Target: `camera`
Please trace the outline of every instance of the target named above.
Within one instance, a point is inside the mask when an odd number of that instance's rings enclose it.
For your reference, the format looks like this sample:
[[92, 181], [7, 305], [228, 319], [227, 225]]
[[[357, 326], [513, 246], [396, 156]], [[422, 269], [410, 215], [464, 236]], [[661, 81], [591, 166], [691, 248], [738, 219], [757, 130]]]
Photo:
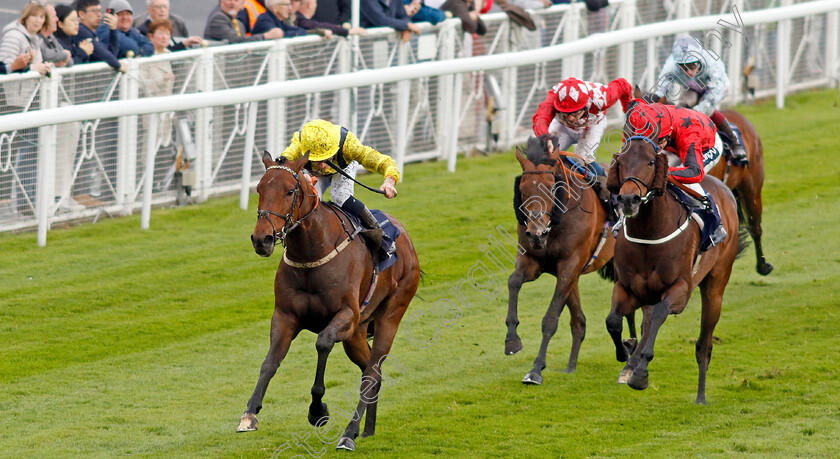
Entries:
[[106, 12], [109, 14], [114, 14], [114, 9], [112, 8], [107, 8]]

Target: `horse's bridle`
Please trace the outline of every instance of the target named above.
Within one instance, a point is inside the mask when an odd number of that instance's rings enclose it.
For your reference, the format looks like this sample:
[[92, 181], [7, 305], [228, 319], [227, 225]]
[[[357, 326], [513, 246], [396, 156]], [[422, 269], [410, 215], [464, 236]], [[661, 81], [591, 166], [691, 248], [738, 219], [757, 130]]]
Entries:
[[[299, 226], [301, 222], [312, 214], [317, 207], [317, 202], [315, 207], [308, 213], [295, 221], [293, 215], [296, 207], [299, 209], [303, 204], [303, 199], [298, 203], [300, 195], [308, 196], [303, 192], [302, 187], [298, 173], [285, 166], [279, 165], [274, 165], [266, 168], [267, 171], [271, 169], [277, 169], [284, 170], [292, 174], [296, 181], [292, 205], [289, 213], [285, 214], [280, 214], [270, 210], [258, 209], [258, 219], [265, 218], [271, 225], [275, 242], [279, 241], [285, 248], [285, 237], [292, 231]], [[272, 219], [268, 215], [273, 215], [284, 220], [284, 224], [278, 232]]]
[[[523, 171], [521, 175], [532, 174], [550, 174], [553, 176], [555, 175], [553, 171]], [[536, 212], [533, 216], [535, 219], [539, 219], [544, 215], [549, 213], [551, 211], [545, 211], [541, 210]], [[551, 229], [551, 221], [549, 218], [549, 222], [545, 229], [545, 234], [549, 233]], [[554, 203], [552, 199], [552, 208], [553, 210]]]
[[[644, 204], [650, 201], [656, 194], [656, 190], [651, 189], [651, 187], [636, 177], [630, 176], [623, 179], [619, 184], [619, 188], [624, 185], [627, 181], [633, 182], [638, 187], [641, 195], [642, 186], [649, 191], [641, 198], [641, 203]], [[645, 136], [631, 136], [626, 140], [642, 140], [652, 145], [656, 153], [659, 154], [660, 148], [654, 141]]]

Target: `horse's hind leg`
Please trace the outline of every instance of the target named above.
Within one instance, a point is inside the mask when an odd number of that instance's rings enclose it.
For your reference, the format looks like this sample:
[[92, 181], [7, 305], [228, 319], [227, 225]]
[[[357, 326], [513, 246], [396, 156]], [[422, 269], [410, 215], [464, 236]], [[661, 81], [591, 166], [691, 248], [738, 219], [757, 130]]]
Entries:
[[264, 396], [269, 382], [276, 372], [287, 353], [291, 342], [299, 331], [296, 323], [292, 318], [280, 315], [276, 311], [272, 318], [271, 331], [271, 342], [269, 351], [261, 367], [259, 379], [252, 396], [249, 401], [245, 412], [242, 416], [236, 432], [256, 431], [258, 422], [256, 416], [261, 409]]
[[523, 283], [533, 281], [539, 276], [540, 272], [538, 264], [529, 258], [519, 256], [516, 262], [516, 266], [514, 271], [508, 279], [509, 299], [509, 307], [506, 320], [507, 332], [505, 343], [505, 355], [511, 355], [516, 354], [523, 349], [522, 343], [517, 331], [517, 327], [519, 323], [518, 316], [518, 297]]
[[[355, 335], [349, 340], [343, 342], [344, 349], [349, 358], [361, 369], [363, 376], [365, 370], [370, 362], [371, 349], [367, 341], [367, 330], [371, 323], [366, 327], [359, 327]], [[366, 413], [365, 429], [361, 436], [364, 438], [375, 434], [375, 420], [377, 403], [373, 402], [367, 406]], [[378, 394], [378, 388], [373, 392]]]
[[333, 347], [336, 342], [350, 339], [355, 328], [353, 324], [353, 310], [346, 306], [335, 314], [328, 325], [319, 334], [316, 343], [316, 349], [318, 353], [318, 359], [314, 384], [311, 389], [312, 399], [308, 414], [308, 420], [311, 425], [316, 426], [326, 421], [329, 413], [326, 403], [321, 402], [325, 392], [324, 377], [327, 359]]
[[747, 175], [738, 187], [738, 200], [740, 209], [745, 215], [747, 228], [755, 244], [756, 258], [756, 271], [761, 275], [768, 275], [775, 267], [766, 261], [761, 240], [763, 231], [761, 224], [763, 208], [761, 193], [762, 183], [757, 183], [757, 179]]

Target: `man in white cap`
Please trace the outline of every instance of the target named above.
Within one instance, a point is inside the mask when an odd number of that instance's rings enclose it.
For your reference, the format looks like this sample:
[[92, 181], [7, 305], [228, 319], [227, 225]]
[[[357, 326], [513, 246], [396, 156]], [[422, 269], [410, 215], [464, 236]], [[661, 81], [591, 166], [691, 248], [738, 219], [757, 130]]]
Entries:
[[[117, 33], [119, 49], [117, 58], [130, 57], [150, 56], [154, 54], [154, 48], [150, 41], [136, 30], [133, 25], [134, 21], [132, 7], [127, 0], [111, 0], [108, 5], [109, 13], [117, 16]], [[111, 40], [107, 24], [103, 24], [98, 27], [96, 32], [100, 40], [107, 45]]]

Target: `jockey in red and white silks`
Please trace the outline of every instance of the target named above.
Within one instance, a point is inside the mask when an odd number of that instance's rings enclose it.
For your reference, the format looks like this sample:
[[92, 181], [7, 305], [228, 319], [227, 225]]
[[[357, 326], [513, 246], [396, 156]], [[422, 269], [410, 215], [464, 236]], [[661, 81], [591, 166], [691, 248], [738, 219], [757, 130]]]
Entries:
[[559, 83], [550, 90], [546, 98], [539, 106], [533, 118], [533, 130], [537, 137], [548, 132], [557, 138], [557, 148], [566, 151], [572, 144], [576, 144], [575, 153], [589, 163], [595, 162], [595, 153], [606, 130], [606, 110], [620, 100], [623, 112], [632, 98], [633, 88], [624, 78], [618, 78], [607, 85], [584, 81], [574, 78], [568, 78]]

